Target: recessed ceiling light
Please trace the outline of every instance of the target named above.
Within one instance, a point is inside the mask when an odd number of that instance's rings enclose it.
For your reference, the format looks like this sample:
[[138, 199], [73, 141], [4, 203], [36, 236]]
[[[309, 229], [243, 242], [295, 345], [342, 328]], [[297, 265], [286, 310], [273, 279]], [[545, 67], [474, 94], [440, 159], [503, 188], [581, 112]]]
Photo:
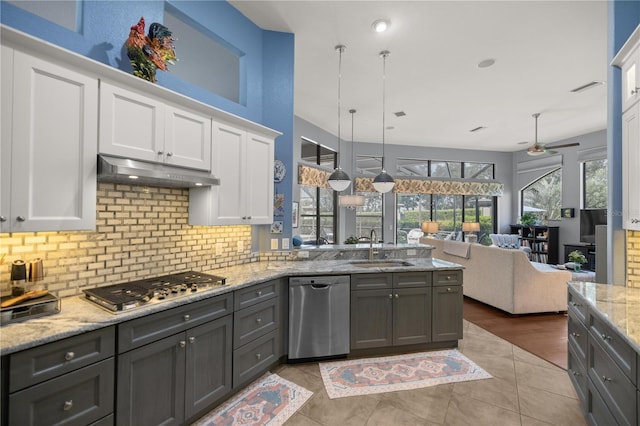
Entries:
[[595, 87], [601, 85], [605, 84], [604, 83], [603, 81], [593, 81], [578, 87], [571, 90], [571, 92], [576, 93], [584, 91]]
[[390, 21], [382, 19], [377, 19], [379, 20], [374, 21], [372, 25], [372, 28], [378, 33], [386, 31], [390, 26]]
[[473, 129], [469, 130], [469, 132], [476, 132], [486, 129], [486, 127], [484, 126], [479, 126]]
[[398, 117], [406, 116], [406, 113], [403, 111], [399, 111], [394, 113], [395, 116]]
[[495, 59], [491, 58], [487, 59], [480, 61], [477, 65], [478, 68], [486, 68], [490, 67], [495, 64]]

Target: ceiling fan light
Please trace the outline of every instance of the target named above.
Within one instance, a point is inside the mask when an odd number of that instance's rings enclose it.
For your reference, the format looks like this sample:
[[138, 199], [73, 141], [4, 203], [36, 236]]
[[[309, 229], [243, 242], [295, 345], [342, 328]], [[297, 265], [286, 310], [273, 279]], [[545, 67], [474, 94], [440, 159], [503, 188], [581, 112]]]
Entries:
[[373, 185], [377, 192], [386, 193], [392, 190], [395, 185], [395, 182], [392, 176], [390, 175], [383, 169], [380, 174], [375, 177], [373, 181]]
[[349, 187], [351, 183], [351, 180], [347, 173], [340, 168], [336, 168], [333, 173], [329, 176], [328, 181], [329, 186], [334, 190], [339, 192], [343, 191]]
[[536, 149], [532, 147], [527, 150], [527, 154], [531, 156], [537, 156], [541, 155], [545, 153], [545, 150], [543, 149]]

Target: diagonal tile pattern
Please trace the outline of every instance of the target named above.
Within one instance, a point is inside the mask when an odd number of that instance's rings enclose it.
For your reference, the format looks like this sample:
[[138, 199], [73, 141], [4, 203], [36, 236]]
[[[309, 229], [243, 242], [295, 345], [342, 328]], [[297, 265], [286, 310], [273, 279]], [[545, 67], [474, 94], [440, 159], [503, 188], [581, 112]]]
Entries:
[[567, 375], [566, 371], [519, 348], [465, 320], [464, 325], [464, 339], [459, 341], [459, 350], [495, 377], [491, 379], [442, 385], [421, 389], [347, 398], [329, 399], [325, 390], [317, 363], [280, 365], [274, 372], [289, 380], [314, 392], [312, 398], [293, 416], [286, 422], [286, 426], [329, 426], [340, 425], [381, 426], [420, 425], [433, 426], [437, 425], [456, 426], [460, 425], [489, 426], [499, 425], [530, 426], [582, 426], [586, 424], [580, 410], [579, 402]]

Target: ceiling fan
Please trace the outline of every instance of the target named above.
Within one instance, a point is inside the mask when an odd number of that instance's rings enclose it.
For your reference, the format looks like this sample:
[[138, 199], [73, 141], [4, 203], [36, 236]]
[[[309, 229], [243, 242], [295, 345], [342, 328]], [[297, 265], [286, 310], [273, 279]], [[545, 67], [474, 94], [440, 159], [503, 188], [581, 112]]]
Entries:
[[543, 154], [555, 154], [558, 152], [554, 149], [560, 148], [564, 148], [568, 147], [579, 146], [579, 142], [549, 146], [538, 143], [537, 131], [538, 127], [537, 123], [540, 113], [535, 113], [531, 116], [535, 118], [535, 139], [534, 144], [527, 149], [527, 154], [533, 156], [537, 156]]

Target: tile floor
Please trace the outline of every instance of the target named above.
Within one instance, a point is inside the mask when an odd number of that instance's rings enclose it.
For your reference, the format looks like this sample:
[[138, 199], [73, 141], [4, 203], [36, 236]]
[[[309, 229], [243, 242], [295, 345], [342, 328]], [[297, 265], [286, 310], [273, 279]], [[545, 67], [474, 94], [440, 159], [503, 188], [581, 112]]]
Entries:
[[587, 425], [579, 408], [579, 402], [565, 370], [539, 358], [464, 320], [464, 339], [459, 341], [459, 350], [494, 377], [490, 379], [441, 385], [421, 389], [330, 400], [326, 394], [317, 363], [280, 365], [274, 372], [314, 392], [312, 396], [301, 409], [288, 420], [285, 425], [317, 426], [376, 425], [392, 426], [413, 425], [536, 426], [550, 425], [567, 426]]

